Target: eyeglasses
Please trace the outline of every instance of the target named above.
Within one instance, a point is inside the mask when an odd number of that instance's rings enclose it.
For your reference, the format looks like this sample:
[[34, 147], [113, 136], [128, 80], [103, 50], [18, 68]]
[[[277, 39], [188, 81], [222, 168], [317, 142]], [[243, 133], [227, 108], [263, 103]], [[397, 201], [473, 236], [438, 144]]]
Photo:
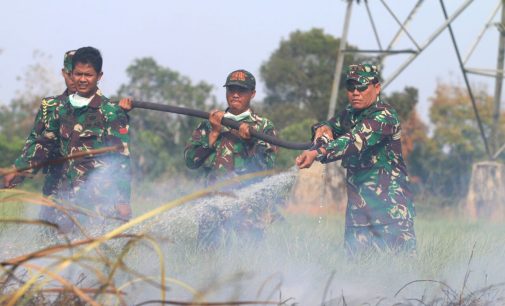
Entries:
[[228, 85], [230, 86], [226, 86], [226, 88], [227, 92], [232, 93], [236, 93], [234, 92], [241, 93], [246, 93], [251, 91], [251, 89], [239, 86], [233, 85]]
[[354, 92], [356, 89], [360, 92], [363, 92], [368, 89], [369, 84], [364, 85], [362, 84], [347, 83], [346, 85], [346, 89], [350, 92]]

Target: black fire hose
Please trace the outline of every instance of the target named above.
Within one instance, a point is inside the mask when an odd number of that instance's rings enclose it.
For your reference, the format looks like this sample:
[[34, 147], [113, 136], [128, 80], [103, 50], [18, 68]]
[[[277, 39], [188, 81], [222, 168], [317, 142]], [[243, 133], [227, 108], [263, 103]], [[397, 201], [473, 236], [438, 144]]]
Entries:
[[[186, 115], [200, 118], [205, 119], [209, 119], [209, 113], [207, 112], [193, 109], [175, 106], [143, 101], [138, 101], [134, 100], [133, 103], [133, 107], [136, 108], [160, 111]], [[308, 149], [312, 146], [312, 142], [304, 143], [300, 143], [285, 141], [273, 136], [262, 133], [252, 130], [250, 130], [251, 136], [277, 146], [289, 149], [299, 150], [303, 150]], [[224, 125], [238, 130], [241, 123], [228, 118], [222, 118], [222, 124]]]

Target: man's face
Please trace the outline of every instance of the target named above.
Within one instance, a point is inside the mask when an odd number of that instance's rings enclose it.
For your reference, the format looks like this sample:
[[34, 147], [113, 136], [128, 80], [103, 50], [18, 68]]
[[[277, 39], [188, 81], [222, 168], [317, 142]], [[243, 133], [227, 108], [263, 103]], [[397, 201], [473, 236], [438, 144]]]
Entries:
[[62, 69], [62, 75], [65, 81], [66, 87], [70, 95], [71, 94], [76, 92], [76, 88], [72, 79], [72, 73], [70, 72], [68, 72], [64, 69]]
[[229, 111], [233, 114], [237, 115], [249, 109], [251, 100], [255, 95], [255, 90], [251, 90], [243, 87], [237, 86], [226, 86], [226, 94], [227, 102], [229, 107]]
[[98, 81], [101, 79], [103, 72], [97, 73], [93, 66], [88, 63], [76, 63], [76, 64], [72, 72], [72, 80], [76, 88], [77, 93], [81, 96], [85, 97], [89, 97], [93, 95], [96, 91]]
[[349, 102], [354, 110], [362, 110], [367, 108], [375, 102], [377, 98], [380, 93], [380, 84], [373, 84], [371, 83], [367, 85], [363, 85], [356, 81], [350, 80], [347, 84], [347, 94]]

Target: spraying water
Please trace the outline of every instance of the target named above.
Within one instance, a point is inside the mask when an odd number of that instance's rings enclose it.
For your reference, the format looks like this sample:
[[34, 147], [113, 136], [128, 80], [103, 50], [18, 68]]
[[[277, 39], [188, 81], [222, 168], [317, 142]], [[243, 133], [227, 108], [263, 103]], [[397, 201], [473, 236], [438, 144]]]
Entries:
[[[458, 219], [452, 220], [443, 216], [428, 218], [419, 217], [416, 223], [418, 238], [418, 255], [414, 258], [381, 254], [366, 254], [358, 258], [348, 259], [343, 252], [343, 216], [328, 216], [328, 222], [320, 223], [318, 217], [286, 215], [265, 227], [261, 239], [245, 239], [241, 232], [229, 231], [225, 243], [214, 249], [200, 249], [197, 243], [199, 227], [212, 211], [217, 210], [227, 216], [237, 216], [240, 220], [227, 223], [233, 225], [246, 221], [241, 213], [244, 207], [252, 210], [279, 205], [288, 196], [297, 172], [292, 170], [261, 179], [241, 188], [223, 191], [186, 203], [158, 215], [129, 229], [126, 234], [153, 237], [161, 253], [147, 239], [139, 239], [137, 244], [129, 245], [127, 239], [110, 240], [98, 250], [111, 261], [121, 257], [126, 269], [121, 269], [112, 277], [115, 283], [125, 294], [128, 305], [161, 298], [160, 282], [163, 275], [167, 283], [166, 299], [184, 301], [243, 301], [250, 300], [275, 301], [284, 305], [359, 305], [365, 303], [387, 305], [401, 302], [407, 305], [419, 305], [410, 299], [422, 300], [427, 305], [469, 304], [477, 299], [482, 302], [500, 304], [503, 298], [505, 239], [501, 234], [505, 228], [503, 224], [469, 223]], [[2, 230], [2, 260], [55, 243], [39, 236], [37, 226], [23, 225]], [[79, 265], [73, 265], [61, 274], [76, 283], [85, 274], [85, 280], [79, 283], [84, 287], [98, 283], [93, 273]], [[110, 224], [105, 227], [90, 228], [88, 233], [97, 237], [115, 226]], [[100, 302], [107, 305], [113, 303], [114, 297], [103, 297]], [[50, 263], [52, 259], [43, 258], [33, 262], [41, 265]], [[106, 274], [112, 268], [95, 263]], [[79, 240], [84, 236], [75, 235], [72, 240]], [[64, 256], [75, 251], [57, 253]], [[129, 250], [122, 256], [125, 245]]]

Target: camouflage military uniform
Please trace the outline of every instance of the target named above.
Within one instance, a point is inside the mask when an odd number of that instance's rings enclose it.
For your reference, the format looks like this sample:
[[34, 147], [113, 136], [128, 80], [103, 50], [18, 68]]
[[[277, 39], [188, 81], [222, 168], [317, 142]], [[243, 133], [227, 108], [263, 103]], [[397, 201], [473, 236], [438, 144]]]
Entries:
[[[396, 111], [378, 96], [376, 101], [371, 104], [368, 108], [360, 110], [353, 109], [350, 105], [336, 117], [313, 127], [313, 132], [323, 124], [331, 127], [334, 139], [322, 145], [326, 150], [326, 154], [319, 154], [317, 159], [324, 163], [341, 160], [343, 167], [347, 169], [347, 189], [348, 201], [346, 213], [346, 222], [345, 241], [347, 248], [351, 253], [367, 249], [386, 250], [391, 249], [415, 252], [416, 239], [414, 234], [413, 221], [415, 214], [406, 166], [402, 154], [400, 138], [401, 132], [400, 122]], [[368, 84], [366, 80], [360, 79], [362, 84]], [[348, 78], [359, 79], [355, 77], [348, 75]]]
[[106, 214], [115, 217], [115, 204], [130, 204], [130, 183], [129, 130], [128, 115], [117, 105], [112, 103], [98, 91], [87, 106], [79, 107], [72, 106], [68, 98], [56, 108], [49, 118], [47, 130], [45, 134], [47, 141], [55, 143], [58, 147], [61, 155], [66, 156], [76, 153], [111, 146], [122, 145], [123, 149], [118, 153], [87, 157], [66, 162], [63, 169], [64, 176], [60, 183], [60, 193], [59, 197], [90, 209], [97, 209]]
[[[192, 169], [203, 167], [207, 180], [207, 185], [232, 175], [239, 175], [273, 168], [277, 151], [276, 147], [268, 143], [258, 139], [244, 140], [234, 134], [228, 129], [224, 127], [213, 148], [209, 147], [209, 134], [211, 130], [210, 121], [206, 120], [199, 125], [193, 133], [191, 138], [186, 146], [184, 155], [187, 166]], [[249, 124], [255, 131], [271, 135], [276, 135], [275, 129], [272, 123], [267, 119], [259, 116], [252, 112], [251, 115], [241, 121]]]
[[[14, 164], [17, 169], [27, 168], [34, 165], [34, 161], [41, 162], [62, 157], [55, 143], [45, 141], [44, 135], [48, 124], [48, 119], [59, 105], [69, 96], [67, 90], [58, 96], [44, 98], [35, 119], [33, 127], [26, 141], [21, 154], [16, 160]], [[46, 166], [43, 170], [46, 175], [44, 179], [43, 194], [47, 196], [56, 194], [57, 186], [62, 174], [62, 165], [60, 164]], [[39, 169], [32, 169], [30, 173], [36, 173]]]
[[[185, 160], [188, 167], [194, 169], [202, 166], [205, 171], [207, 185], [229, 177], [273, 168], [277, 151], [277, 147], [258, 139], [243, 140], [224, 127], [213, 148], [209, 147], [209, 134], [212, 128], [208, 120], [199, 125], [194, 132], [185, 149]], [[197, 239], [199, 247], [206, 249], [216, 248], [234, 233], [239, 234], [243, 239], [247, 237], [254, 240], [260, 239], [263, 235], [266, 222], [270, 222], [279, 217], [274, 207], [267, 207], [261, 211], [255, 211], [248, 207], [243, 207], [237, 211], [224, 210], [212, 206], [207, 208], [200, 218]], [[270, 121], [251, 112], [250, 116], [240, 121], [248, 123], [254, 130], [270, 135], [276, 135], [275, 128]], [[271, 218], [266, 221], [267, 217]]]

